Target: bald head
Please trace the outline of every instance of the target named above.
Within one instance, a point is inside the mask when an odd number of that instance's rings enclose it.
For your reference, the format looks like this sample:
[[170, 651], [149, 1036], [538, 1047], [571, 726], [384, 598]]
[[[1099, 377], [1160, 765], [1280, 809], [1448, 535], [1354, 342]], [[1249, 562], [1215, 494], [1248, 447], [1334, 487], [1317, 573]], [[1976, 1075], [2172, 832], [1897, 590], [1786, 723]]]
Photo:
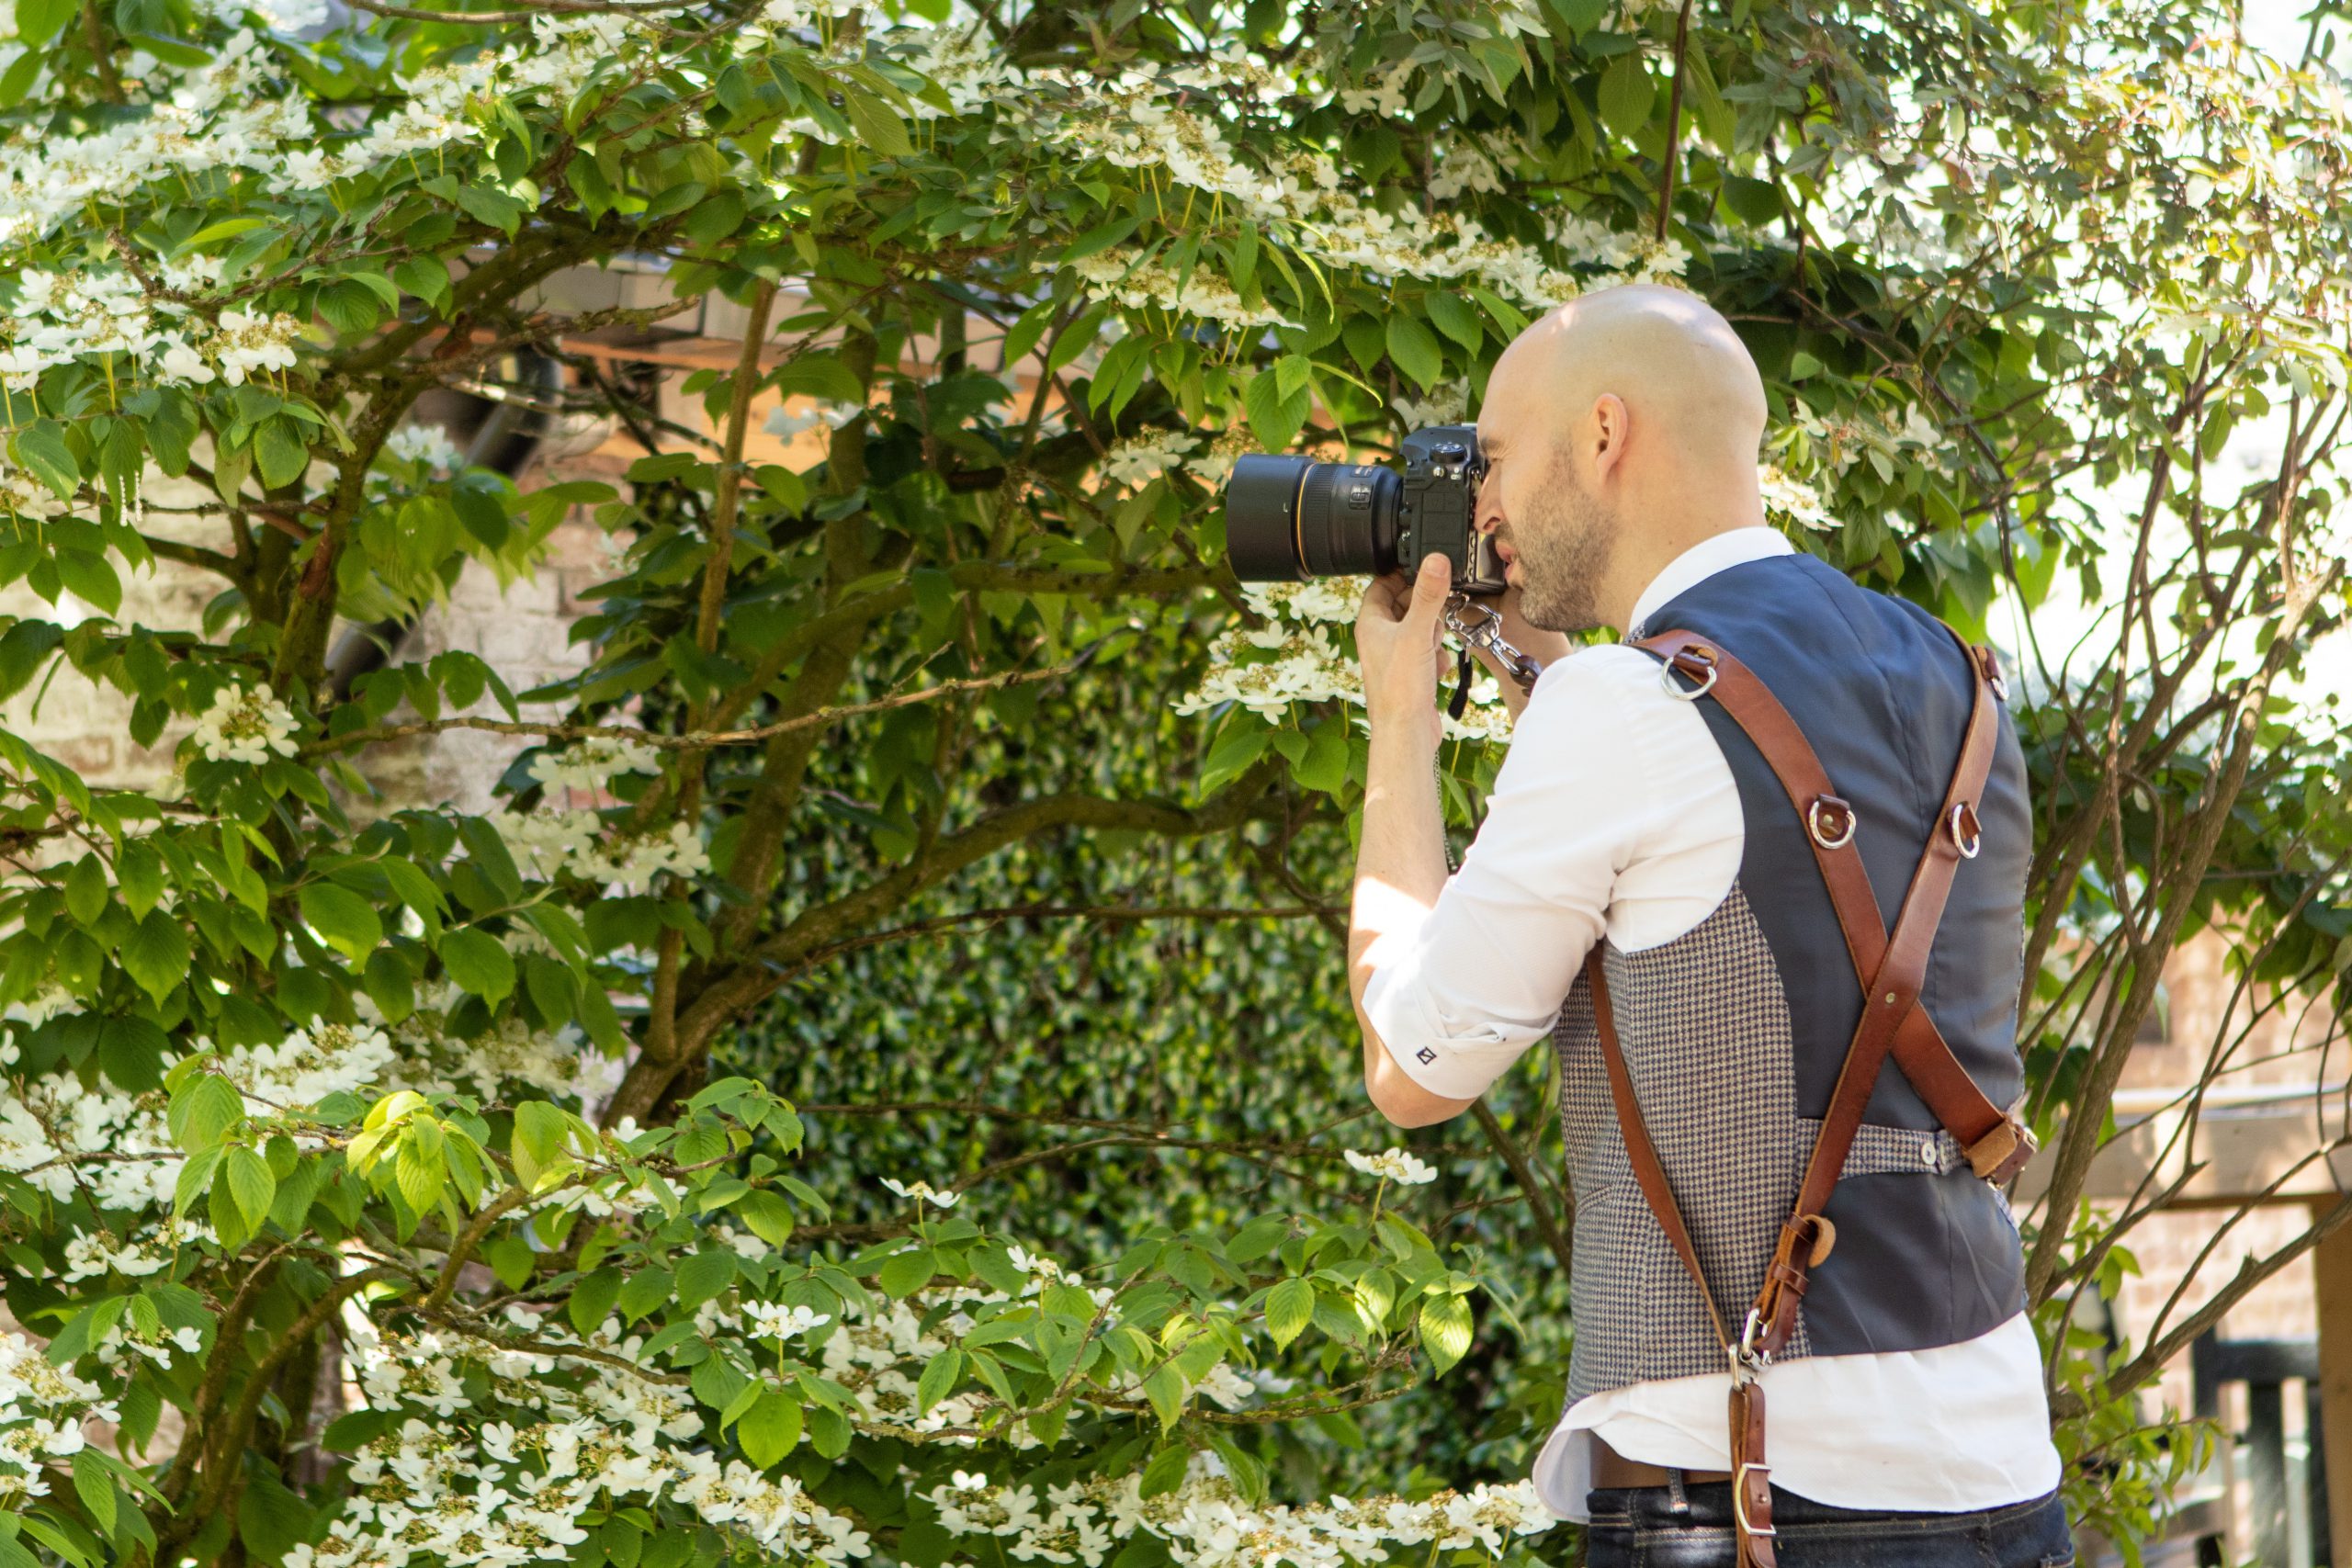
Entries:
[[1607, 393], [1621, 399], [1645, 453], [1628, 451], [1626, 460], [1753, 464], [1766, 423], [1766, 400], [1760, 378], [1744, 344], [1722, 315], [1694, 294], [1669, 286], [1641, 284], [1600, 290], [1558, 307], [1530, 326], [1506, 349], [1490, 379], [1487, 400], [1524, 399], [1548, 424], [1570, 424]]
[[1637, 284], [1598, 290], [1552, 310], [1522, 332], [1496, 361], [1477, 425], [1490, 476], [1481, 493], [1479, 522], [1519, 564], [1511, 573], [1530, 624], [1565, 630], [1623, 625], [1634, 597], [1666, 562], [1711, 534], [1763, 522], [1756, 464], [1768, 411], [1762, 381], [1745, 346], [1723, 316], [1695, 294], [1665, 285]]

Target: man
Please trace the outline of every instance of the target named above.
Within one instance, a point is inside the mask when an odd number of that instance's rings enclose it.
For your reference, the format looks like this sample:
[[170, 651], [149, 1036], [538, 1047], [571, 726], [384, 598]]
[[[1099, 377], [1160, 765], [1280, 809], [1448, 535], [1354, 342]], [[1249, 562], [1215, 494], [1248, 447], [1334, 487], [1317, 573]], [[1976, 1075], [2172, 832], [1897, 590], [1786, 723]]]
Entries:
[[[1477, 524], [1507, 563], [1504, 636], [1545, 665], [1528, 694], [1503, 682], [1515, 731], [1477, 836], [1449, 879], [1433, 770], [1444, 561], [1374, 581], [1356, 623], [1372, 744], [1348, 957], [1370, 1097], [1394, 1124], [1417, 1127], [1459, 1115], [1539, 1037], [1558, 1050], [1564, 1139], [1574, 1193], [1574, 1338], [1566, 1409], [1533, 1467], [1538, 1492], [1557, 1517], [1589, 1520], [1592, 1563], [1749, 1562], [1864, 1563], [2036, 1568], [2072, 1561], [2036, 1338], [2023, 1307], [2019, 1243], [2004, 1198], [1892, 1061], [1878, 1076], [1833, 1188], [1792, 1334], [1754, 1378], [1772, 1405], [1768, 1517], [1735, 1527], [1727, 1363], [1693, 1274], [1702, 1270], [1733, 1325], [1764, 1278], [1864, 1002], [1815, 848], [1855, 845], [1886, 927], [1934, 840], [1964, 735], [1992, 734], [1972, 845], [1949, 823], [1956, 866], [1916, 995], [1974, 1089], [2007, 1106], [2022, 1080], [2013, 1039], [2030, 825], [2016, 736], [1984, 667], [1932, 617], [1796, 551], [1764, 523], [1756, 466], [1767, 400], [1757, 368], [1725, 320], [1687, 291], [1646, 284], [1595, 291], [1532, 324], [1497, 361], [1483, 401]], [[1809, 824], [1697, 664], [1676, 672], [1633, 641], [1679, 628], [1740, 660], [1788, 710], [1851, 814]], [[1697, 1255], [1685, 1268], [1644, 1188], [1612, 1100], [1596, 998]], [[1630, 640], [1574, 652], [1566, 634], [1607, 626]]]

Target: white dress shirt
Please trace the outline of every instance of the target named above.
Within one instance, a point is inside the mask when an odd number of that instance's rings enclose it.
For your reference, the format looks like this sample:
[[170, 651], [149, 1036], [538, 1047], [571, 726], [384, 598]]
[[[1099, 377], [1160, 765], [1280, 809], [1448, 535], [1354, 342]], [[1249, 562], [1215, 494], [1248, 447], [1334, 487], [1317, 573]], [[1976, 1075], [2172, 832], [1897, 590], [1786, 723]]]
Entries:
[[[1582, 649], [1544, 668], [1516, 725], [1476, 836], [1425, 919], [1385, 932], [1369, 952], [1363, 1012], [1404, 1072], [1435, 1094], [1476, 1098], [1550, 1031], [1589, 949], [1602, 935], [1629, 953], [1661, 945], [1695, 928], [1727, 896], [1743, 855], [1744, 818], [1734, 777], [1696, 705], [1668, 698], [1651, 656], [1624, 644]], [[2063, 1463], [2049, 1436], [2040, 1345], [2023, 1312], [1976, 1338], [1928, 1350], [1798, 1358], [1766, 1371], [1773, 1483], [1833, 1506], [1962, 1512], [2037, 1497], [2058, 1484]], [[1601, 1391], [1567, 1407], [1532, 1466], [1543, 1504], [1562, 1519], [1584, 1520], [1593, 1434], [1627, 1458], [1694, 1469], [1728, 1470], [1727, 1371]], [[1715, 570], [1792, 549], [1776, 531], [1758, 525], [1717, 534], [1678, 555], [1636, 598], [1628, 637], [1649, 635], [1651, 615]]]

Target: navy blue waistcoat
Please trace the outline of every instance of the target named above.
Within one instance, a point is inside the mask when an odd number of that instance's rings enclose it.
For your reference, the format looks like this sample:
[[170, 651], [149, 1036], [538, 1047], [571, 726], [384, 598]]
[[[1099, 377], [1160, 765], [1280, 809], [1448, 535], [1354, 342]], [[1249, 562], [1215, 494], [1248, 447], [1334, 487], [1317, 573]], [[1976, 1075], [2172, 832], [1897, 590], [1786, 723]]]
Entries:
[[[1617, 1031], [1656, 1143], [1720, 1306], [1736, 1325], [1755, 1295], [1861, 1011], [1863, 995], [1800, 818], [1763, 756], [1718, 703], [1695, 702], [1736, 779], [1746, 841], [1736, 882], [1721, 906], [1689, 933], [1634, 953], [1602, 943]], [[1752, 670], [1789, 712], [1857, 817], [1856, 841], [1890, 930], [1938, 816], [1973, 699], [1973, 672], [1959, 644], [1931, 615], [1905, 601], [1858, 586], [1819, 559], [1799, 552], [1742, 563], [1713, 573], [1657, 609], [1640, 633], [1686, 629], [1719, 644]], [[1826, 1211], [1838, 1237], [1803, 1299], [1798, 1329], [1781, 1358], [1928, 1348], [1979, 1336], [2023, 1308], [2018, 1235], [2001, 1193], [1978, 1178], [1890, 1058]], [[1634, 1381], [1725, 1370], [1702, 1306], [1640, 1196], [1611, 1108], [1588, 989], [1580, 975], [1555, 1027], [1565, 1144], [1577, 1202], [1571, 1398]], [[2022, 889], [2032, 840], [2025, 773], [2014, 728], [2003, 707], [1989, 780], [1978, 807], [1982, 852], [1960, 864], [1932, 949], [1921, 1003], [1985, 1096], [2006, 1107], [2021, 1088], [2014, 1030], [2022, 964]]]

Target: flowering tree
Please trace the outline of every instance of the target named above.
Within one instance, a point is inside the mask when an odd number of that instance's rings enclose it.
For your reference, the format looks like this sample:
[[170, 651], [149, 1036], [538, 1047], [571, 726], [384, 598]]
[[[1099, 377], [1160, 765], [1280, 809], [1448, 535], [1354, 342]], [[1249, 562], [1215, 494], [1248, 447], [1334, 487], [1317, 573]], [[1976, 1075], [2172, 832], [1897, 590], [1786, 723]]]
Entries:
[[[11, 1337], [0, 1380], [0, 1562], [708, 1562], [731, 1553], [844, 1561], [1374, 1562], [1397, 1545], [1508, 1555], [1550, 1522], [1525, 1486], [1277, 1499], [1261, 1436], [1377, 1401], [1464, 1357], [1480, 1286], [1385, 1198], [1431, 1173], [1402, 1150], [1350, 1161], [1382, 1182], [1363, 1212], [1250, 1213], [1212, 1230], [1139, 1225], [1113, 1261], [1070, 1267], [952, 1210], [960, 1190], [898, 1180], [887, 1224], [834, 1224], [791, 1102], [708, 1064], [776, 993], [1064, 846], [1214, 844], [1317, 918], [1363, 766], [1336, 586], [1245, 592], [1223, 571], [1216, 486], [1242, 449], [1385, 453], [1405, 428], [1468, 411], [1494, 353], [1534, 311], [1610, 281], [1681, 278], [1747, 331], [1781, 409], [1766, 454], [1776, 519], [1832, 560], [1980, 626], [1998, 584], [2035, 605], [2064, 561], [2094, 573], [2112, 542], [2064, 499], [2069, 474], [2154, 474], [2128, 634], [2097, 676], [2052, 664], [2033, 697], [2050, 797], [2034, 940], [2051, 967], [2039, 1081], [2109, 1091], [2155, 953], [2217, 908], [2204, 874], [2223, 838], [2283, 870], [2226, 897], [2301, 955], [2332, 919], [2341, 804], [2303, 786], [2324, 754], [2256, 761], [2279, 681], [2342, 607], [2341, 570], [2319, 533], [2341, 404], [2340, 98], [2320, 69], [2251, 71], [2168, 16], [2109, 28], [2118, 63], [2085, 77], [2065, 52], [2072, 12], [2018, 7], [2014, 31], [1934, 8], [1908, 26], [1745, 6], [1724, 19], [1587, 0], [1002, 7], [567, 0], [516, 10], [18, 0], [0, 54], [5, 574], [61, 610], [0, 630], [0, 690], [81, 679], [131, 697], [133, 739], [178, 747], [170, 789], [106, 788], [0, 732], [7, 814], [0, 1156]], [[650, 255], [678, 301], [722, 296], [748, 319], [737, 364], [687, 378], [717, 436], [699, 447], [578, 360], [566, 396], [647, 438], [627, 491], [463, 467], [413, 416], [425, 394], [678, 307], [549, 308], [563, 277]], [[615, 542], [578, 677], [529, 692], [468, 655], [331, 671], [337, 626], [413, 615], [468, 569], [527, 574], [562, 517], [585, 514]], [[522, 743], [492, 812], [380, 803], [368, 781], [386, 744], [463, 727]], [[2095, 1472], [2154, 1451], [2117, 1413], [2132, 1383], [2062, 1354], [2082, 1501], [2120, 1515], [2147, 1495]], [[2224, 505], [2167, 489], [2277, 398], [2293, 433], [2281, 478]], [[122, 579], [165, 560], [216, 583], [194, 626], [122, 620]], [[825, 424], [820, 461], [746, 462], [761, 398], [783, 391]], [[2109, 1229], [2043, 1226], [2037, 1299], [2119, 1265]], [[1503, 722], [1489, 701], [1456, 728], [1448, 796], [1465, 823]], [[1546, 1241], [1566, 1234], [1530, 1155], [1482, 1113]], [[1174, 746], [1055, 750], [1028, 732], [1114, 725]], [[2071, 1214], [2098, 1117], [2067, 1122], [2054, 1211]], [[2194, 818], [2188, 854], [2142, 850], [2138, 811]], [[2177, 567], [2150, 566], [2160, 515], [2188, 530]]]

